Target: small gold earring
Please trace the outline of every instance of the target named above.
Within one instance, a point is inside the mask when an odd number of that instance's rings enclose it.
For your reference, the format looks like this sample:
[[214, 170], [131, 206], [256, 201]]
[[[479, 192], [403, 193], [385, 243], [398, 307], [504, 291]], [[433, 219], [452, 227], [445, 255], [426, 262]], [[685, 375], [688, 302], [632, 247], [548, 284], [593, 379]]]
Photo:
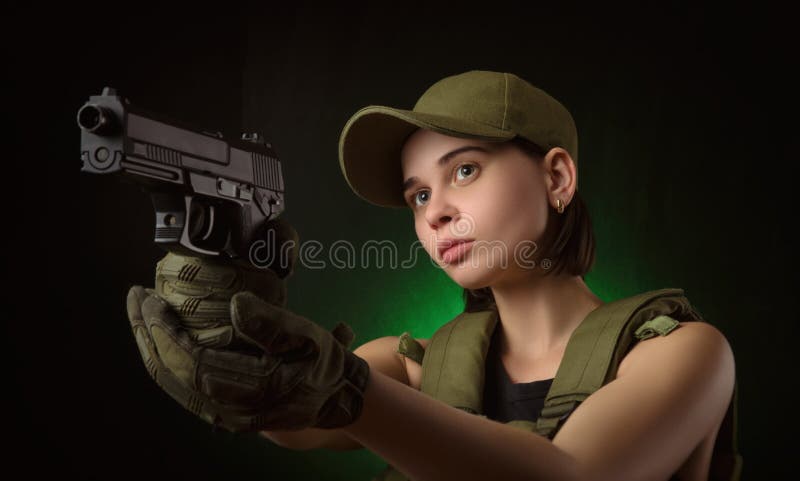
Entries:
[[564, 212], [564, 207], [565, 207], [561, 199], [557, 199], [557, 211], [560, 215], [561, 214]]

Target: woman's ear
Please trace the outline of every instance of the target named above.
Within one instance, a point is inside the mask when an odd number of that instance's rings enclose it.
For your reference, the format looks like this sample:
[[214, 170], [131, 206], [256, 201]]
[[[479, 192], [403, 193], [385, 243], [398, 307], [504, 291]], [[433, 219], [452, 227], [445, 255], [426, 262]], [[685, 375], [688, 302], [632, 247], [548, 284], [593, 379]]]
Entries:
[[569, 152], [562, 148], [558, 147], [553, 147], [545, 156], [541, 165], [544, 171], [546, 190], [550, 204], [556, 209], [557, 204], [560, 199], [564, 206], [569, 205], [577, 187], [577, 167]]

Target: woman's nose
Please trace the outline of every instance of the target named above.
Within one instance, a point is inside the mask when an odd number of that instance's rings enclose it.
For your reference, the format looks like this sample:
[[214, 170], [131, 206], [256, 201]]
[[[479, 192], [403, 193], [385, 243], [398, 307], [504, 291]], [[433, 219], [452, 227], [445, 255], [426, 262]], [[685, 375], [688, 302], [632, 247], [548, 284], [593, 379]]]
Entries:
[[432, 229], [437, 229], [452, 221], [457, 212], [455, 208], [446, 198], [441, 195], [433, 195], [427, 206], [425, 214], [427, 221]]

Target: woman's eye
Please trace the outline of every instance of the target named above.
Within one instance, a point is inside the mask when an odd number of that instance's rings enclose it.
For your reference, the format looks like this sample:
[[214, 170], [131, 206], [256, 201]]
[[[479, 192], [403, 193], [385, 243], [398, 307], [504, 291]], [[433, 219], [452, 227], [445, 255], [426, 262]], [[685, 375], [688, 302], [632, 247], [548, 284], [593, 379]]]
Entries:
[[[474, 164], [461, 164], [456, 171], [456, 176], [457, 180], [465, 180], [470, 177], [474, 176], [478, 166]], [[430, 191], [426, 190], [420, 190], [413, 194], [412, 195], [410, 201], [412, 208], [421, 206], [430, 200]]]
[[458, 167], [456, 174], [457, 179], [462, 180], [474, 174], [476, 166], [471, 164], [465, 164]]
[[415, 206], [417, 206], [424, 205], [420, 203], [420, 201], [425, 202], [430, 199], [429, 198], [430, 194], [428, 191], [422, 190], [414, 194], [412, 199]]

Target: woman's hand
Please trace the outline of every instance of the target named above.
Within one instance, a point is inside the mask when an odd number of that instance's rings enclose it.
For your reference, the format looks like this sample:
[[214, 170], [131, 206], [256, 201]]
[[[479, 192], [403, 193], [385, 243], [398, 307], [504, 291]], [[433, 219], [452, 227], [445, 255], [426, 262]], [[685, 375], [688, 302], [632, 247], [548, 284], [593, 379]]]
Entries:
[[334, 428], [352, 423], [361, 412], [362, 397], [370, 369], [365, 361], [347, 350], [353, 338], [353, 332], [341, 322], [331, 333], [314, 323], [285, 309], [286, 291], [283, 278], [271, 270], [236, 263], [169, 253], [157, 265], [155, 290], [134, 285], [129, 291], [127, 301], [128, 316], [139, 350], [149, 374], [172, 397], [184, 407], [210, 423], [234, 431], [258, 431], [270, 429]]
[[333, 428], [350, 424], [360, 415], [364, 391], [369, 374], [368, 363], [346, 349], [352, 338], [352, 332], [345, 324], [339, 324], [332, 333], [312, 322], [285, 309], [265, 302], [249, 292], [237, 293], [231, 301], [231, 316], [233, 335], [249, 343], [249, 350], [226, 350], [200, 346], [183, 328], [171, 307], [161, 298], [140, 286], [134, 286], [129, 292], [127, 305], [130, 322], [141, 354], [150, 375], [168, 394], [186, 408], [208, 422], [235, 432], [274, 429], [300, 429], [308, 427]]

